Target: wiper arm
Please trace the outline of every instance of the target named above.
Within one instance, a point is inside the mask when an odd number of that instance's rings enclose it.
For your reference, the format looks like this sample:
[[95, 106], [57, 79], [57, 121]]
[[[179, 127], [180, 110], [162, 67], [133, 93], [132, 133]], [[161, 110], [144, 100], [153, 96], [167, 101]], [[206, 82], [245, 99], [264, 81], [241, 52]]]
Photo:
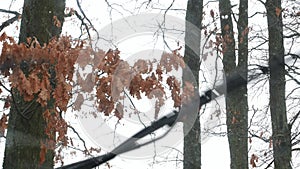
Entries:
[[[164, 116], [158, 120], [154, 122], [149, 126], [143, 129], [121, 144], [111, 151], [111, 152], [104, 155], [98, 156], [81, 161], [64, 166], [56, 168], [57, 169], [90, 169], [98, 166], [108, 161], [121, 154], [138, 148], [145, 145], [153, 142], [164, 137], [167, 133], [158, 138], [154, 139], [142, 144], [137, 143], [138, 140], [150, 134], [164, 126], [167, 125], [170, 127], [174, 125], [177, 119], [179, 112], [174, 110], [174, 111]], [[241, 76], [239, 71], [235, 71], [226, 78], [227, 82], [226, 81], [227, 88], [226, 92], [231, 92], [237, 88], [241, 87], [243, 85], [247, 84], [247, 79]], [[204, 94], [200, 96], [200, 100], [199, 109], [204, 105], [210, 102], [214, 98], [216, 98], [225, 93], [223, 92], [222, 88], [224, 88], [224, 84], [220, 84], [222, 85], [217, 86], [213, 89], [207, 90]]]
[[162, 136], [142, 144], [137, 143], [138, 140], [154, 132], [164, 126], [167, 125], [170, 127], [172, 127], [176, 120], [178, 116], [178, 111], [174, 111], [164, 116], [158, 120], [154, 122], [149, 126], [143, 129], [134, 135], [118, 146], [109, 153], [106, 154], [81, 161], [68, 165], [56, 168], [57, 169], [90, 169], [98, 166], [106, 162], [123, 153], [133, 150], [150, 143], [159, 139], [165, 136], [165, 135]]

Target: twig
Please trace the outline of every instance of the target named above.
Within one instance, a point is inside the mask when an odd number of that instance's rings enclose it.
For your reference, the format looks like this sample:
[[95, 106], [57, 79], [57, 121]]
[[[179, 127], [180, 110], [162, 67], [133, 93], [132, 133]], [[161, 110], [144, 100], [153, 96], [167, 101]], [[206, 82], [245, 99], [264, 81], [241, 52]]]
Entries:
[[265, 169], [269, 168], [270, 166], [271, 168], [272, 163], [273, 165], [274, 160], [272, 160], [266, 167]]
[[4, 89], [10, 93], [11, 93], [11, 89], [10, 91], [0, 80], [0, 87], [1, 85]]
[[71, 129], [77, 136], [82, 142], [84, 147], [86, 151], [87, 153], [88, 151], [88, 149], [87, 149], [85, 140], [81, 137], [74, 127], [70, 125], [67, 125], [67, 127]]
[[0, 12], [9, 13], [9, 14], [13, 14], [16, 15], [12, 18], [11, 18], [4, 22], [2, 24], [0, 27], [0, 32], [6, 27], [8, 26], [20, 18], [21, 14], [15, 11], [6, 10], [4, 9], [0, 9]]
[[300, 111], [298, 111], [298, 112], [289, 123], [290, 128], [292, 128], [292, 127], [297, 119], [298, 119], [299, 115], [300, 115]]
[[259, 136], [249, 131], [250, 136], [253, 137], [259, 138], [261, 140], [267, 143], [271, 142], [270, 141], [270, 139], [267, 139]]
[[[91, 40], [91, 36], [87, 25], [88, 24], [84, 23], [84, 19], [87, 20], [87, 21], [92, 29], [93, 30], [95, 31], [97, 36], [97, 40], [99, 40], [99, 36], [100, 37], [98, 32], [95, 28], [91, 21], [90, 20], [86, 15], [83, 10], [80, 4], [79, 0], [76, 0], [77, 4], [78, 7], [80, 11], [83, 16], [82, 21], [81, 19], [82, 23], [83, 24], [84, 24], [88, 34], [90, 40]], [[75, 15], [76, 13], [78, 14], [75, 10]]]
[[295, 148], [290, 151], [300, 151], [300, 148]]
[[0, 12], [13, 14], [17, 15], [21, 15], [21, 14], [15, 11], [6, 10], [4, 9], [0, 9]]
[[[136, 111], [137, 109], [135, 105], [132, 100], [128, 94], [124, 89], [123, 91], [124, 93], [127, 97], [134, 108]], [[140, 123], [146, 128], [146, 126], [145, 124], [141, 119], [138, 111], [137, 115]]]

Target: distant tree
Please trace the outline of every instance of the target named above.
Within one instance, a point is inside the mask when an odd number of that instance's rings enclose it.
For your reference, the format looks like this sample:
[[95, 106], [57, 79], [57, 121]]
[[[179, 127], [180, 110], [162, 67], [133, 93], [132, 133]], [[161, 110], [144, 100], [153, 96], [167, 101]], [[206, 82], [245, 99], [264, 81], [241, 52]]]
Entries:
[[272, 126], [272, 139], [274, 155], [274, 165], [275, 169], [291, 169], [291, 129], [287, 121], [285, 89], [286, 82], [285, 77], [285, 70], [284, 53], [283, 30], [282, 15], [281, 0], [267, 0], [265, 5], [267, 12], [268, 27], [269, 37], [269, 57], [270, 77], [269, 82], [270, 90], [269, 88], [270, 96], [270, 107]]
[[[190, 22], [186, 24], [185, 37], [185, 47], [184, 60], [187, 65], [191, 70], [197, 82], [196, 86], [198, 86], [200, 63], [200, 51], [201, 31], [200, 33], [201, 28], [203, 12], [203, 0], [188, 0], [187, 6], [186, 17], [186, 22]], [[201, 134], [200, 119], [198, 115], [192, 128], [188, 132], [184, 125], [184, 133], [187, 133], [184, 139], [184, 159], [183, 163], [184, 169], [201, 169]], [[194, 27], [192, 29], [191, 25]]]
[[[223, 62], [225, 77], [229, 77], [233, 72], [239, 72], [240, 76], [247, 81], [248, 63], [248, 2], [247, 0], [240, 0], [239, 11], [239, 16], [237, 24], [238, 33], [238, 37], [237, 41], [235, 40], [234, 35], [234, 31], [232, 17], [232, 8], [231, 4], [229, 0], [221, 0], [219, 3], [219, 7], [221, 24], [222, 44]], [[226, 103], [226, 115], [227, 135], [229, 143], [230, 153], [230, 164], [231, 169], [235, 169], [248, 168], [248, 109], [247, 84], [244, 84], [230, 92], [227, 92], [225, 97]], [[236, 55], [235, 50], [236, 42], [238, 43], [238, 55]], [[229, 88], [231, 84], [227, 83], [227, 88]], [[238, 63], [235, 62], [238, 57]]]

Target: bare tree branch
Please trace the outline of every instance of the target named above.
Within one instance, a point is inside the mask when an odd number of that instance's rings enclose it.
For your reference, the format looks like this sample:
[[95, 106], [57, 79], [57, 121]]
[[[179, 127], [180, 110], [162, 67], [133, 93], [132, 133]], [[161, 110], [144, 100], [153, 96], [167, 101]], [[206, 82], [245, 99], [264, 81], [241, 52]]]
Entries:
[[77, 136], [82, 142], [85, 150], [87, 153], [88, 151], [85, 140], [81, 137], [74, 127], [70, 125], [67, 125], [67, 127], [71, 129]]
[[83, 30], [85, 29], [88, 35], [88, 37], [91, 47], [92, 45], [91, 41], [92, 39], [92, 35], [91, 37], [90, 29], [94, 31], [96, 34], [97, 39], [96, 41], [96, 45], [100, 37], [100, 36], [98, 32], [94, 26], [91, 21], [86, 15], [80, 4], [79, 0], [76, 0], [77, 4], [78, 7], [81, 14], [77, 13], [79, 12], [75, 10], [71, 10], [68, 14], [65, 14], [65, 17], [69, 17], [73, 15], [75, 15], [81, 22], [80, 31], [81, 29], [81, 35], [79, 36], [79, 40], [83, 34]]
[[6, 27], [8, 26], [17, 20], [21, 17], [21, 14], [15, 11], [6, 10], [4, 9], [0, 9], [0, 12], [12, 14], [16, 15], [14, 17], [9, 19], [1, 24], [0, 27], [0, 32]]

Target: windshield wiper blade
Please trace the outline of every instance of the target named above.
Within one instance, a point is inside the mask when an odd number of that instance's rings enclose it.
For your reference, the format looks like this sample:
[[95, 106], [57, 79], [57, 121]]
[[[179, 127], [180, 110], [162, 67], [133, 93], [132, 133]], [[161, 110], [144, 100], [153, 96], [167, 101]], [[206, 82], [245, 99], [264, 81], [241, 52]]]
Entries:
[[[149, 126], [143, 129], [121, 144], [109, 153], [91, 158], [81, 161], [64, 166], [56, 168], [57, 169], [90, 169], [98, 166], [116, 157], [117, 155], [133, 150], [157, 140], [165, 136], [164, 135], [157, 139], [152, 140], [144, 144], [138, 144], [137, 141], [145, 136], [150, 134], [164, 126], [167, 125], [170, 127], [174, 125], [177, 119], [179, 113], [174, 110], [174, 111], [164, 116], [158, 120], [154, 122]], [[236, 89], [248, 83], [247, 78], [242, 77], [239, 71], [235, 71], [230, 74], [226, 79], [226, 92], [231, 92]], [[213, 99], [218, 97], [221, 95], [225, 94], [222, 89], [224, 89], [224, 83], [217, 86], [213, 89], [210, 89], [205, 92], [200, 97], [199, 109], [204, 105], [208, 103]]]
[[137, 141], [142, 138], [152, 133], [166, 125], [170, 127], [174, 124], [178, 116], [178, 111], [174, 111], [164, 116], [158, 120], [152, 123], [150, 126], [146, 127], [134, 135], [118, 146], [109, 153], [99, 156], [91, 158], [81, 161], [64, 166], [56, 168], [57, 169], [90, 169], [98, 166], [108, 161], [121, 154], [138, 148], [142, 146], [157, 140], [161, 138], [160, 137], [152, 140], [143, 144], [138, 144]]

